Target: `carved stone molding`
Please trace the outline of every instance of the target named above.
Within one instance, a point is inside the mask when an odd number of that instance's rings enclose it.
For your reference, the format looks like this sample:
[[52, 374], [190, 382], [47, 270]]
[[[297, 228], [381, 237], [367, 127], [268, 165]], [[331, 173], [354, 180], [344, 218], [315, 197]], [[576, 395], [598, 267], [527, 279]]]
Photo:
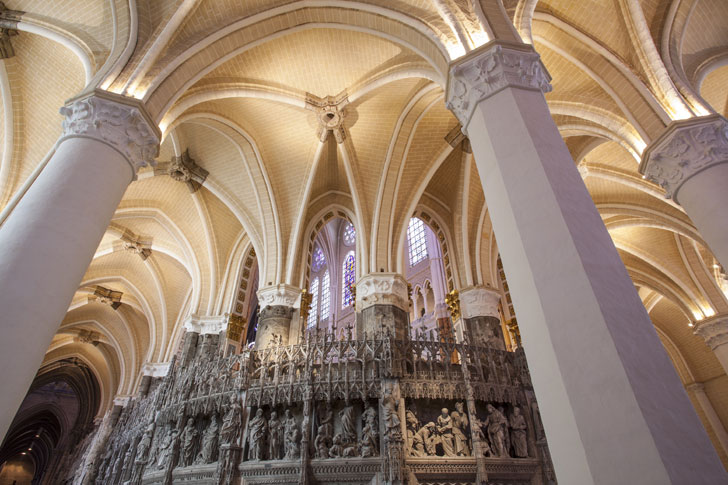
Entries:
[[356, 283], [356, 310], [360, 311], [373, 305], [393, 305], [405, 311], [408, 311], [408, 292], [407, 281], [402, 275], [395, 273], [373, 273], [364, 276]]
[[113, 402], [115, 406], [126, 407], [129, 403], [132, 397], [133, 396], [127, 395], [118, 395], [114, 397]]
[[143, 376], [160, 377], [165, 377], [169, 370], [171, 362], [161, 363], [152, 363], [148, 362], [143, 364], [141, 371]]
[[119, 308], [122, 304], [121, 300], [123, 295], [123, 293], [119, 291], [115, 291], [98, 285], [95, 288], [93, 295], [98, 302], [111, 306], [115, 310]]
[[282, 284], [272, 286], [263, 288], [258, 290], [257, 294], [259, 302], [259, 307], [261, 311], [268, 306], [285, 306], [295, 308], [300, 308], [300, 297], [302, 293], [301, 289], [290, 285]]
[[141, 167], [155, 164], [154, 158], [158, 155], [161, 134], [141, 103], [137, 100], [98, 90], [74, 99], [59, 110], [64, 117], [63, 130], [59, 143], [65, 139], [75, 137], [92, 138], [113, 148], [122, 154], [130, 165], [134, 178]]
[[664, 133], [648, 147], [643, 153], [639, 171], [644, 174], [645, 178], [658, 184], [665, 189], [667, 198], [672, 198], [679, 203], [678, 196], [679, 190], [686, 181], [698, 173], [715, 165], [728, 162], [728, 121], [718, 114], [672, 122]]
[[446, 101], [447, 106], [455, 115], [463, 126], [463, 132], [467, 134], [467, 129], [476, 106], [482, 101], [504, 89], [510, 87], [546, 92], [551, 91], [550, 76], [541, 62], [540, 57], [530, 45], [498, 41], [493, 41], [473, 51], [451, 64]]
[[481, 316], [499, 317], [498, 306], [501, 294], [492, 289], [489, 289], [483, 286], [474, 286], [462, 289], [460, 292], [460, 307], [463, 318], [471, 318]]
[[694, 334], [704, 338], [709, 347], [714, 351], [720, 346], [728, 344], [728, 315], [724, 314], [721, 314], [697, 323], [694, 330]]
[[184, 323], [185, 331], [197, 333], [201, 335], [212, 334], [218, 334], [221, 332], [226, 330], [228, 325], [228, 315], [214, 316], [208, 316], [190, 315]]

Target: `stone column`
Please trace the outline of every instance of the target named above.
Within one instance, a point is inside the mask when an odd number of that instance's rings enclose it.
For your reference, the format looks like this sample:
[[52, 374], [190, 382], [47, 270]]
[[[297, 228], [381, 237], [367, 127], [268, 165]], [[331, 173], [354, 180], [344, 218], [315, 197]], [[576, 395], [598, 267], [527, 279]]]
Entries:
[[659, 184], [665, 189], [667, 198], [672, 198], [683, 207], [718, 260], [724, 268], [728, 267], [728, 189], [728, 121], [718, 114], [708, 116], [677, 121], [670, 124], [663, 134], [644, 151], [639, 169], [646, 178]]
[[727, 482], [728, 477], [684, 390], [550, 114], [542, 92], [550, 89], [548, 76], [532, 46], [495, 41], [474, 50], [452, 64], [447, 92], [448, 107], [456, 114], [470, 140], [515, 305], [519, 313], [524, 346], [559, 482], [567, 484], [619, 483], [661, 484], [672, 483], [704, 484]]
[[475, 286], [460, 290], [460, 307], [465, 329], [472, 345], [495, 347], [505, 351], [505, 341], [503, 337], [498, 306], [501, 294], [496, 291], [482, 286]]
[[52, 158], [0, 228], [0, 302], [3, 336], [0, 342], [0, 367], [13, 370], [4, 373], [0, 382], [0, 436], [4, 436], [29, 386], [107, 227], [129, 183], [135, 178], [138, 168], [152, 162], [158, 151], [160, 133], [141, 104], [135, 100], [97, 91], [71, 101], [60, 111], [65, 117], [62, 134]]
[[697, 323], [694, 330], [695, 334], [701, 336], [714, 353], [726, 372], [728, 374], [728, 315], [721, 314]]
[[408, 292], [407, 281], [402, 275], [395, 273], [371, 273], [360, 278], [356, 286], [357, 335], [360, 339], [365, 335], [372, 336], [380, 332], [390, 334], [396, 339], [403, 340], [408, 338], [409, 327], [408, 308]]
[[258, 289], [259, 306], [258, 327], [255, 342], [255, 349], [263, 349], [274, 343], [274, 338], [279, 340], [282, 345], [293, 344], [296, 340], [296, 330], [292, 325], [296, 311], [300, 306], [301, 289], [290, 285], [281, 284]]
[[705, 391], [705, 386], [701, 383], [695, 382], [685, 387], [687, 391], [691, 392], [698, 402], [704, 413], [708, 422], [712, 428], [717, 439], [723, 449], [724, 452], [728, 453], [728, 433], [722, 423]]

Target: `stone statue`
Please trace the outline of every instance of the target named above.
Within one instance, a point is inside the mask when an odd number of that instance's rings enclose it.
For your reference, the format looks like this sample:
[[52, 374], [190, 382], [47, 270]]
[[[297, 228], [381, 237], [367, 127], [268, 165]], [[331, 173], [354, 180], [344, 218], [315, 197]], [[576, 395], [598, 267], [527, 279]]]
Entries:
[[174, 448], [174, 444], [178, 434], [178, 433], [173, 424], [165, 435], [160, 445], [157, 466], [159, 469], [163, 469], [170, 462]]
[[367, 421], [362, 430], [361, 447], [361, 456], [365, 458], [377, 456], [379, 454], [378, 447], [378, 434], [376, 425], [371, 421]]
[[474, 439], [478, 439], [481, 445], [482, 455], [485, 456], [492, 456], [493, 453], [486, 439], [482, 429], [485, 425], [485, 423], [477, 418], [478, 417], [473, 417], [474, 431]]
[[364, 410], [362, 414], [362, 419], [364, 423], [372, 423], [373, 427], [376, 422], [377, 414], [377, 410], [372, 406], [370, 404], [368, 400], [364, 400]]
[[385, 427], [385, 431], [388, 437], [398, 438], [401, 437], [400, 420], [397, 409], [397, 403], [392, 394], [390, 389], [387, 389], [382, 400], [382, 410]]
[[181, 438], [180, 466], [183, 467], [191, 466], [194, 462], [195, 454], [195, 447], [199, 433], [196, 427], [194, 418], [190, 417], [187, 421], [187, 423], [182, 433]]
[[515, 406], [512, 414], [510, 418], [511, 434], [511, 439], [516, 457], [524, 458], [528, 456], [527, 436], [526, 431], [527, 427], [525, 419], [519, 407]]
[[341, 421], [341, 426], [344, 442], [348, 444], [356, 441], [356, 425], [354, 421], [354, 409], [352, 405], [348, 405], [342, 409], [339, 413]]
[[457, 456], [470, 456], [470, 450], [468, 442], [467, 433], [469, 423], [468, 418], [464, 411], [464, 406], [462, 402], [456, 402], [455, 406], [456, 410], [451, 413], [454, 444], [454, 451]]
[[343, 439], [341, 434], [337, 433], [333, 438], [333, 444], [329, 451], [329, 456], [333, 458], [339, 457], [343, 457]]
[[283, 438], [283, 425], [277, 415], [277, 412], [273, 411], [271, 414], [268, 424], [269, 432], [269, 459], [274, 460], [279, 460], [282, 458], [281, 453]]
[[508, 452], [506, 446], [506, 441], [507, 421], [504, 415], [492, 405], [488, 403], [487, 408], [489, 415], [483, 423], [483, 426], [487, 428], [488, 437], [491, 444], [492, 450], [495, 456], [502, 457], [508, 456]]
[[413, 436], [413, 442], [412, 455], [420, 457], [431, 456], [436, 456], [436, 446], [439, 441], [439, 437], [436, 433], [436, 427], [434, 422], [428, 422]]
[[217, 413], [213, 413], [209, 424], [204, 433], [202, 440], [202, 444], [200, 452], [198, 456], [198, 463], [207, 464], [211, 463], [215, 461], [215, 456], [218, 446], [218, 434], [219, 430], [218, 417]]
[[317, 431], [317, 435], [314, 441], [315, 455], [316, 458], [329, 458], [329, 445], [328, 441], [331, 441], [331, 438], [326, 435], [326, 427], [323, 425], [319, 426]]
[[254, 416], [248, 424], [248, 439], [249, 447], [248, 456], [250, 460], [264, 460], [264, 452], [265, 438], [268, 431], [267, 423], [263, 413], [263, 409], [259, 408]]
[[333, 435], [333, 412], [330, 403], [326, 403], [320, 425], [324, 427], [324, 434], [329, 437], [330, 440]]
[[139, 442], [136, 449], [136, 455], [132, 479], [132, 483], [141, 483], [142, 474], [149, 458], [148, 454], [150, 449], [154, 431], [154, 423], [151, 423], [147, 428]]
[[450, 457], [455, 455], [453, 443], [454, 441], [452, 419], [449, 415], [449, 412], [447, 408], [443, 408], [440, 415], [437, 420], [436, 431], [439, 436], [441, 445], [445, 456]]
[[297, 421], [295, 419], [292, 415], [290, 409], [287, 409], [285, 413], [284, 422], [284, 437], [285, 459], [290, 460], [300, 458], [300, 442], [301, 436]]
[[223, 423], [220, 432], [220, 444], [237, 446], [240, 438], [240, 432], [242, 427], [241, 416], [241, 406], [235, 396], [231, 396], [228, 409], [223, 419]]

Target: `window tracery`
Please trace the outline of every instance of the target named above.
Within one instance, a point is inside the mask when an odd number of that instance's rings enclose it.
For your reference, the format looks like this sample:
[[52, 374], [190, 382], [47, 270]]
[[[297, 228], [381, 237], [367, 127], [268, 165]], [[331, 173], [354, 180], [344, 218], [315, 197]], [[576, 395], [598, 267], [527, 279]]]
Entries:
[[307, 323], [307, 327], [311, 328], [316, 326], [318, 310], [319, 281], [316, 277], [312, 282], [310, 288], [311, 300], [311, 304], [310, 311], [308, 315]]
[[316, 246], [313, 254], [312, 261], [312, 271], [316, 272], [320, 271], [326, 263], [326, 260], [323, 252], [319, 246]]
[[422, 261], [427, 259], [428, 255], [426, 241], [424, 223], [418, 218], [411, 218], [408, 227], [407, 234], [409, 250], [409, 258], [410, 266], [413, 266]]
[[330, 315], [330, 275], [328, 269], [324, 275], [322, 279], [321, 290], [321, 296], [320, 313], [322, 321], [328, 319]]
[[355, 255], [353, 251], [350, 251], [345, 258], [343, 263], [342, 280], [342, 308], [349, 306], [352, 302], [352, 295], [351, 288], [354, 284], [355, 280]]
[[347, 222], [344, 228], [342, 236], [345, 246], [354, 246], [356, 238], [356, 232], [354, 226], [350, 223]]

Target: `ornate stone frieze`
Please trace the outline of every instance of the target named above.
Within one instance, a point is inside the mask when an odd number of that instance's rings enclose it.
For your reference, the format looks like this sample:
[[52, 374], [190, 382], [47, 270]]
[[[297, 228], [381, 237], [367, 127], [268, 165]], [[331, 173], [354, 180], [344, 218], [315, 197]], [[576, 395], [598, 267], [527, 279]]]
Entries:
[[475, 50], [452, 64], [447, 89], [447, 106], [455, 115], [463, 126], [463, 132], [467, 134], [467, 129], [475, 108], [479, 102], [506, 88], [511, 87], [546, 92], [551, 90], [550, 77], [537, 54], [530, 45], [512, 43], [501, 41], [494, 41]]
[[72, 100], [59, 111], [65, 117], [63, 124], [63, 133], [59, 142], [67, 138], [78, 137], [92, 138], [108, 145], [120, 152], [130, 165], [135, 178], [139, 168], [153, 164], [159, 150], [160, 132], [139, 101], [99, 90]]
[[639, 171], [644, 174], [645, 178], [658, 184], [665, 189], [667, 198], [672, 198], [679, 203], [678, 197], [679, 189], [691, 177], [712, 166], [728, 162], [728, 121], [718, 114], [714, 115], [677, 121], [673, 122], [662, 135], [649, 146], [643, 153]]
[[479, 316], [486, 316], [499, 317], [498, 306], [500, 299], [500, 295], [497, 291], [481, 286], [473, 286], [461, 290], [460, 295], [460, 308], [463, 318], [471, 318]]
[[261, 311], [268, 306], [285, 306], [295, 308], [299, 308], [300, 304], [301, 289], [290, 285], [282, 284], [259, 289], [257, 293], [259, 301], [259, 307]]
[[218, 316], [207, 316], [191, 315], [185, 322], [185, 329], [189, 332], [194, 332], [201, 335], [210, 334], [218, 334], [221, 332], [226, 330], [228, 325], [228, 314]]
[[704, 338], [709, 347], [713, 350], [716, 350], [720, 346], [728, 344], [728, 315], [724, 314], [721, 314], [705, 320], [695, 325], [694, 333]]
[[402, 275], [395, 273], [373, 273], [364, 276], [357, 282], [356, 289], [356, 310], [361, 311], [373, 305], [393, 305], [405, 311], [408, 311], [408, 295], [407, 282]]

